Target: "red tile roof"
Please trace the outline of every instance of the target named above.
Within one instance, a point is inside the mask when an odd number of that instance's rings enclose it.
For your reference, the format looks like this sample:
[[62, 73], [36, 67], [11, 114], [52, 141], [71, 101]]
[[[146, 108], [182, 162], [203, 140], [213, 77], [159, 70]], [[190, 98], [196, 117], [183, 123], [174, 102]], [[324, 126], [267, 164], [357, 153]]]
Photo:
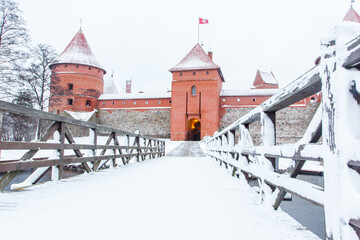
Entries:
[[104, 69], [99, 63], [96, 59], [85, 37], [85, 36], [81, 30], [78, 31], [78, 32], [68, 45], [61, 55], [58, 57], [52, 65], [59, 64], [69, 63], [72, 64], [79, 64], [91, 66], [99, 68], [105, 71]]
[[344, 21], [348, 21], [358, 23], [360, 23], [360, 17], [356, 11], [352, 8], [352, 5], [351, 7], [345, 16], [343, 20]]
[[198, 42], [193, 48], [176, 66], [169, 70], [171, 72], [179, 71], [196, 70], [217, 69], [221, 70], [220, 69], [220, 67], [214, 63], [207, 53], [202, 48]]

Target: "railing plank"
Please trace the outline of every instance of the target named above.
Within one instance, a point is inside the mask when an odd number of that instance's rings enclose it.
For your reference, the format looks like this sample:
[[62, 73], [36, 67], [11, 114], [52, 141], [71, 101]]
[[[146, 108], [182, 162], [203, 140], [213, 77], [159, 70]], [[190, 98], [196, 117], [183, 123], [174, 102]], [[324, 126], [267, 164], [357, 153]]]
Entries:
[[127, 153], [129, 154], [115, 155], [98, 156], [88, 157], [64, 157], [64, 159], [63, 160], [59, 159], [51, 159], [32, 161], [23, 161], [13, 162], [1, 163], [0, 161], [0, 173], [3, 172], [23, 170], [34, 168], [44, 167], [48, 166], [65, 165], [76, 163], [88, 162], [92, 162], [107, 159], [109, 159], [127, 157], [135, 157], [139, 155], [149, 155], [144, 153], [137, 154], [139, 153]]

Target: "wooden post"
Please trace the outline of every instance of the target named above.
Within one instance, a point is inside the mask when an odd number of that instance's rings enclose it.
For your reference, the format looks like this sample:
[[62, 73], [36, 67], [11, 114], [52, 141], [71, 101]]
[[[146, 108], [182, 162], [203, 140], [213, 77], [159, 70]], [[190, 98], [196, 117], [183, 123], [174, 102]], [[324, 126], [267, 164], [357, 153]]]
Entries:
[[[272, 146], [276, 144], [276, 116], [275, 112], [263, 112], [261, 113], [262, 133], [262, 146]], [[267, 158], [271, 163], [274, 169], [274, 171], [278, 171], [278, 159], [274, 158]]]
[[342, 26], [331, 30], [328, 35], [323, 38], [321, 42], [322, 46], [322, 68], [321, 74], [322, 82], [322, 108], [323, 112], [322, 127], [324, 150], [324, 187], [325, 198], [324, 205], [327, 239], [343, 239], [343, 235], [356, 240], [357, 235], [352, 230], [350, 226], [356, 231], [353, 225], [350, 224], [350, 216], [360, 216], [360, 210], [356, 207], [352, 207], [359, 204], [358, 189], [352, 186], [356, 182], [360, 181], [360, 177], [355, 171], [348, 168], [348, 163], [352, 160], [360, 161], [359, 147], [360, 120], [360, 114], [358, 98], [353, 95], [353, 90], [360, 91], [360, 72], [355, 68], [348, 70], [342, 67], [346, 58], [343, 54], [350, 54], [343, 49], [347, 49], [343, 46], [350, 40], [349, 36], [342, 37], [341, 32], [351, 33], [354, 29], [340, 29], [348, 27]]

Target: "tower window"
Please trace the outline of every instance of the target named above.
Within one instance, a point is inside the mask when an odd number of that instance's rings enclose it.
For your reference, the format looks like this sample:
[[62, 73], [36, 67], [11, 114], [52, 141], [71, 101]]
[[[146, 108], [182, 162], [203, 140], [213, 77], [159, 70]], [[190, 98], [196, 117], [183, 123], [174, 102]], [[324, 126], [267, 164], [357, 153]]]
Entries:
[[196, 96], [196, 86], [193, 86], [191, 90], [191, 94], [192, 96]]
[[76, 65], [76, 68], [79, 68], [79, 65]]
[[161, 100], [158, 100], [158, 104], [161, 104]]
[[184, 75], [182, 74], [184, 73], [180, 72], [180, 76]]
[[67, 99], [68, 106], [69, 105], [73, 105], [73, 99]]
[[114, 102], [112, 102], [112, 105], [114, 105]]
[[252, 101], [255, 102], [256, 100], [256, 98], [253, 98]]
[[67, 68], [67, 64], [65, 64], [65, 68]]
[[209, 71], [206, 71], [206, 75], [209, 75]]
[[68, 85], [68, 90], [73, 90], [73, 85], [74, 84], [70, 83]]
[[133, 104], [136, 105], [136, 101], [134, 101]]
[[122, 104], [125, 105], [125, 101], [122, 101]]
[[145, 101], [146, 106], [148, 103], [148, 101]]
[[240, 98], [239, 99], [238, 97], [237, 102], [240, 102]]
[[196, 75], [196, 72], [193, 72], [193, 75]]
[[86, 106], [91, 106], [91, 101], [90, 100], [86, 100]]
[[224, 102], [227, 100], [223, 99], [221, 100]]
[[89, 67], [89, 70], [91, 70], [91, 67]]
[[102, 102], [102, 105], [105, 105], [105, 102]]

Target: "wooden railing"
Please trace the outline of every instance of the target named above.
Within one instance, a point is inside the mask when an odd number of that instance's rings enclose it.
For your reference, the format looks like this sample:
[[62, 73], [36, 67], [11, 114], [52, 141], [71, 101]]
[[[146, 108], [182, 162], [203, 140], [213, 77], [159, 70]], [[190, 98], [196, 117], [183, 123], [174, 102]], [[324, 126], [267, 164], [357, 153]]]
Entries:
[[[131, 161], [142, 161], [148, 158], [160, 157], [165, 155], [165, 141], [148, 137], [97, 124], [78, 120], [5, 102], [0, 100], [0, 150], [26, 150], [25, 154], [14, 159], [8, 159], [0, 161], [0, 173], [5, 173], [0, 180], [0, 190], [3, 191], [21, 171], [31, 169], [35, 170], [23, 183], [12, 184], [12, 188], [22, 188], [36, 183], [49, 171], [51, 171], [51, 180], [57, 180], [63, 178], [63, 170], [65, 165], [74, 164], [81, 164], [84, 170], [87, 172], [97, 171], [111, 160], [113, 166], [128, 164]], [[44, 121], [49, 121], [50, 125], [39, 141], [27, 142], [1, 141], [1, 134], [3, 114], [6, 112], [12, 113], [18, 115], [30, 117]], [[89, 129], [89, 136], [81, 139], [86, 141], [86, 143], [77, 143], [68, 127], [69, 125]], [[39, 151], [48, 151], [47, 157], [35, 157]], [[100, 142], [100, 137], [105, 140]]]
[[[360, 36], [348, 43], [344, 42], [343, 36], [336, 31], [343, 32], [346, 25], [341, 28], [336, 28], [322, 40], [322, 50], [321, 63], [300, 77], [263, 103], [239, 119], [207, 141], [207, 155], [214, 159], [231, 171], [232, 175], [237, 177], [246, 182], [252, 178], [256, 178], [259, 184], [260, 192], [264, 205], [271, 205], [277, 210], [287, 192], [320, 206], [324, 206], [327, 237], [329, 239], [344, 239], [344, 236], [360, 237], [360, 208], [356, 207], [360, 202], [359, 194], [360, 146], [360, 85]], [[276, 145], [276, 112], [321, 91], [322, 97], [322, 102], [312, 119], [302, 138], [296, 144]], [[300, 172], [306, 161], [322, 162], [324, 166], [324, 174], [325, 188], [300, 180], [296, 178]], [[250, 130], [251, 124], [261, 121], [261, 131], [262, 141], [261, 146], [254, 146]], [[278, 164], [279, 158], [291, 159], [291, 163], [285, 172], [279, 171]], [[350, 33], [353, 29], [347, 29]], [[360, 34], [358, 31], [355, 36]]]

